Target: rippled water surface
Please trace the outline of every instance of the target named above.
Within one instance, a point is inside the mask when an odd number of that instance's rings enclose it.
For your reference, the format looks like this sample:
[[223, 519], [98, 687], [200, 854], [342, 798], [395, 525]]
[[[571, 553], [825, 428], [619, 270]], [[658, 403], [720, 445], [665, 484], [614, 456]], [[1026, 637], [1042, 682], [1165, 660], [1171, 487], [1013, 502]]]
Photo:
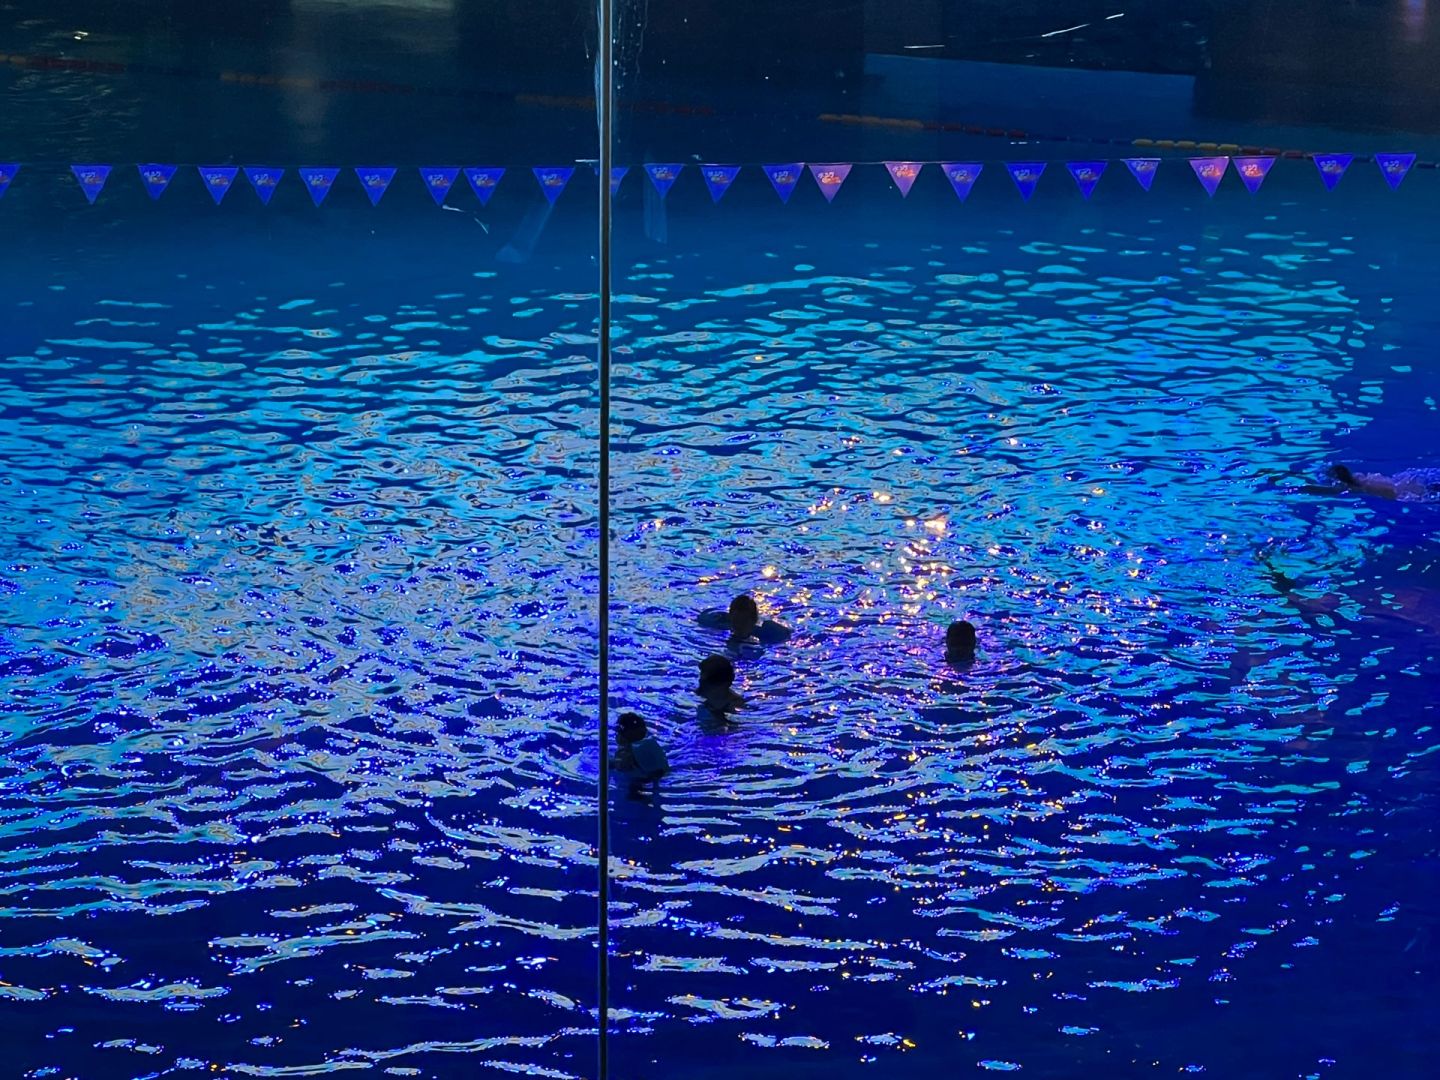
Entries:
[[[953, 1074], [1023, 1069], [1037, 1075], [1352, 1076], [1369, 1061], [1418, 1077], [1433, 1047], [1435, 664], [1440, 617], [1436, 508], [1319, 493], [1311, 481], [1333, 459], [1385, 469], [1438, 464], [1425, 278], [1400, 282], [1390, 248], [1302, 202], [1271, 214], [1142, 210], [986, 220], [950, 237], [880, 219], [845, 236], [808, 208], [746, 238], [674, 219], [670, 245], [625, 238], [616, 360], [614, 698], [651, 719], [676, 769], [653, 804], [614, 798], [616, 1076]], [[0, 550], [6, 611], [0, 789], [0, 1019], [25, 1075], [303, 1075], [345, 1070], [450, 1077], [491, 1069], [556, 1077], [593, 1076], [596, 936], [596, 402], [591, 265], [563, 219], [528, 264], [495, 264], [499, 238], [443, 214], [445, 227], [278, 221], [261, 240], [206, 224], [185, 238], [82, 230], [33, 237], [5, 292]], [[693, 615], [747, 589], [796, 632], [786, 646], [732, 648], [747, 705], [736, 733], [707, 735], [694, 723], [694, 663], [727, 644]], [[941, 661], [944, 624], [961, 616], [981, 627], [977, 661], [958, 670]]]

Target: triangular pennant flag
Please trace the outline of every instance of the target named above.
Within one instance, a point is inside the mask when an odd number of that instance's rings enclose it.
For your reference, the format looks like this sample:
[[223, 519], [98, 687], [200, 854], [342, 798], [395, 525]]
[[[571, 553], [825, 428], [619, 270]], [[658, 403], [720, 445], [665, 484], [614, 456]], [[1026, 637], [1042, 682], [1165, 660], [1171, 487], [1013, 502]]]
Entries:
[[1316, 154], [1313, 159], [1327, 190], [1333, 190], [1343, 176], [1353, 160], [1353, 155], [1347, 154], [1330, 154], [1320, 155]]
[[1067, 167], [1083, 197], [1088, 200], [1104, 173], [1107, 165], [1106, 161], [1080, 161], [1067, 163]]
[[153, 200], [158, 200], [167, 188], [177, 169], [176, 165], [156, 164], [139, 164], [137, 169], [147, 192]]
[[1197, 178], [1209, 196], [1213, 197], [1228, 167], [1229, 157], [1219, 157], [1195, 158], [1190, 159], [1190, 164]]
[[111, 166], [105, 165], [76, 165], [71, 167], [74, 175], [89, 203], [93, 204], [105, 185], [111, 170]]
[[460, 171], [458, 167], [419, 167], [419, 173], [436, 206], [443, 206], [446, 198]]
[[235, 177], [239, 171], [237, 167], [225, 166], [199, 166], [198, 170], [206, 187], [216, 205], [221, 203], [233, 183]]
[[1124, 160], [1126, 165], [1143, 190], [1150, 191], [1161, 159], [1149, 158], [1133, 158]]
[[762, 165], [763, 169], [782, 202], [787, 204], [800, 178], [804, 167], [802, 163]]
[[652, 184], [663, 199], [678, 178], [683, 165], [679, 164], [648, 164], [644, 167], [651, 180]]
[[244, 171], [247, 178], [254, 188], [263, 205], [268, 205], [284, 173], [285, 169], [274, 167], [246, 167]]
[[703, 164], [699, 167], [711, 195], [713, 203], [718, 203], [731, 186], [741, 167], [737, 165]]
[[[629, 166], [612, 166], [611, 172], [610, 189], [610, 194], [613, 196], [617, 194], [622, 183], [629, 170]], [[598, 175], [598, 165], [597, 167], [597, 177]]]
[[505, 172], [505, 168], [497, 167], [471, 167], [464, 170], [466, 176], [474, 192], [482, 206], [487, 205]]
[[885, 166], [890, 175], [903, 197], [907, 197], [923, 167], [923, 162], [886, 162]]
[[1019, 163], [1006, 163], [1006, 167], [1015, 183], [1023, 199], [1029, 201], [1046, 167], [1044, 162], [1021, 162]]
[[0, 196], [3, 196], [13, 181], [20, 168], [19, 163], [12, 163], [10, 164], [0, 164]]
[[574, 172], [574, 167], [537, 167], [532, 170], [548, 201], [553, 205], [563, 192]]
[[1251, 194], [1255, 194], [1263, 183], [1275, 161], [1275, 157], [1235, 157], [1234, 162], [1236, 170], [1245, 186]]
[[315, 206], [319, 207], [328, 195], [339, 173], [339, 169], [332, 167], [307, 167], [297, 170]]
[[1375, 160], [1391, 190], [1397, 189], [1414, 164], [1417, 156], [1413, 153], [1376, 153]]
[[809, 166], [812, 175], [828, 202], [833, 202], [834, 198], [852, 170], [853, 165], [845, 163], [834, 163], [830, 164], [813, 164]]
[[962, 202], [966, 200], [983, 169], [983, 165], [979, 163], [942, 163], [942, 169], [953, 188], [957, 196]]
[[377, 206], [393, 180], [396, 170], [392, 167], [375, 167], [356, 167], [355, 172], [366, 194], [373, 206]]

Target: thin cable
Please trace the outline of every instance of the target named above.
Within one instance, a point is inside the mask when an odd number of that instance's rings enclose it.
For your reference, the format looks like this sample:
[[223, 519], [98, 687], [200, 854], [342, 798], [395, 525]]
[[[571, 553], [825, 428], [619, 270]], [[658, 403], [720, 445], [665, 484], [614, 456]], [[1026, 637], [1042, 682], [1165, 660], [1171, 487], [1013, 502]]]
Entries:
[[610, 499], [611, 237], [614, 89], [613, 51], [614, 33], [614, 0], [598, 0], [599, 41], [597, 90], [599, 119], [599, 290], [598, 367], [599, 389], [599, 585], [599, 613], [598, 696], [599, 700], [598, 885], [598, 1080], [608, 1080], [609, 1075], [610, 823], [609, 709]]

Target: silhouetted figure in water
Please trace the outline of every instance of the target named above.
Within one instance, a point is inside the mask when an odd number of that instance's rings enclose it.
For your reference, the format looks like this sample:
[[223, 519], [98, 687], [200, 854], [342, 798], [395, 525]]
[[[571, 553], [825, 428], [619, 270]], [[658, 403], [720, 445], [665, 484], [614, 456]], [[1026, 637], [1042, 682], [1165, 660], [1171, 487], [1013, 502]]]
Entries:
[[708, 726], [727, 725], [734, 723], [730, 715], [744, 704], [744, 699], [734, 691], [735, 671], [733, 662], [726, 656], [712, 655], [700, 662], [697, 693], [701, 699], [700, 716], [702, 723]]
[[731, 600], [728, 610], [712, 609], [702, 612], [697, 621], [703, 626], [714, 629], [729, 629], [731, 643], [741, 643], [754, 640], [762, 644], [777, 644], [788, 640], [791, 635], [790, 629], [771, 619], [762, 619], [756, 602], [751, 596], [743, 594]]
[[960, 620], [951, 623], [946, 632], [946, 659], [949, 663], [958, 665], [971, 663], [975, 658], [978, 637], [976, 627], [967, 620]]
[[613, 768], [628, 775], [628, 796], [639, 799], [644, 787], [648, 786], [657, 794], [659, 782], [670, 770], [668, 759], [662, 746], [650, 732], [643, 718], [636, 713], [628, 712], [619, 716], [616, 735], [617, 751], [612, 763]]
[[1355, 473], [1345, 464], [1335, 464], [1329, 470], [1329, 476], [1345, 490], [1378, 497], [1408, 501], [1440, 500], [1440, 470], [1428, 469], [1411, 469], [1399, 471], [1392, 475], [1377, 473]]

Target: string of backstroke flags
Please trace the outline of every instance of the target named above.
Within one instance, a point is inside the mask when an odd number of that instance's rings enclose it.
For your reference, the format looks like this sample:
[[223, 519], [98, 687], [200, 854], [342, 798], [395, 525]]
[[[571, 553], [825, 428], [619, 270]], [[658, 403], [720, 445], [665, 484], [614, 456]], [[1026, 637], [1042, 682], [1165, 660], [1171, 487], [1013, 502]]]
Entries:
[[[828, 202], [834, 200], [856, 163], [794, 163], [758, 165], [783, 203], [787, 203], [807, 170]], [[1261, 187], [1277, 158], [1273, 156], [1212, 156], [1183, 158], [1207, 193], [1212, 197], [1232, 164], [1243, 185], [1253, 194]], [[266, 166], [197, 165], [195, 170], [218, 206], [242, 173], [262, 203], [268, 205], [288, 169]], [[504, 167], [418, 167], [419, 177], [437, 205], [443, 205], [462, 173], [482, 206], [488, 203], [507, 171]], [[926, 165], [937, 164], [961, 202], [967, 199], [986, 166], [981, 162], [943, 162], [881, 161], [902, 196], [907, 196]], [[317, 208], [323, 203], [343, 172], [339, 167], [304, 167], [294, 170]], [[69, 168], [88, 202], [95, 203], [109, 181], [114, 166], [104, 164], [76, 164]], [[372, 205], [378, 205], [399, 171], [396, 167], [360, 166], [352, 170]], [[723, 198], [745, 166], [730, 164], [701, 164], [696, 167], [715, 204]], [[1003, 162], [1003, 166], [1023, 199], [1030, 200], [1047, 169], [1046, 161]], [[1107, 160], [1065, 161], [1065, 167], [1083, 197], [1089, 199], [1112, 161]], [[530, 170], [543, 193], [552, 205], [570, 184], [576, 166], [540, 166]], [[1377, 153], [1372, 156], [1389, 187], [1396, 190], [1417, 161], [1414, 153]], [[181, 165], [137, 164], [139, 178], [150, 197], [158, 200], [169, 187]], [[1326, 188], [1333, 190], [1357, 157], [1350, 154], [1310, 154]], [[688, 166], [681, 163], [654, 163], [641, 167], [663, 199]], [[1119, 159], [1143, 189], [1149, 191], [1163, 159], [1151, 157]], [[0, 197], [5, 194], [22, 168], [21, 164], [0, 164]], [[610, 179], [611, 193], [618, 192], [630, 166], [615, 166]]]

